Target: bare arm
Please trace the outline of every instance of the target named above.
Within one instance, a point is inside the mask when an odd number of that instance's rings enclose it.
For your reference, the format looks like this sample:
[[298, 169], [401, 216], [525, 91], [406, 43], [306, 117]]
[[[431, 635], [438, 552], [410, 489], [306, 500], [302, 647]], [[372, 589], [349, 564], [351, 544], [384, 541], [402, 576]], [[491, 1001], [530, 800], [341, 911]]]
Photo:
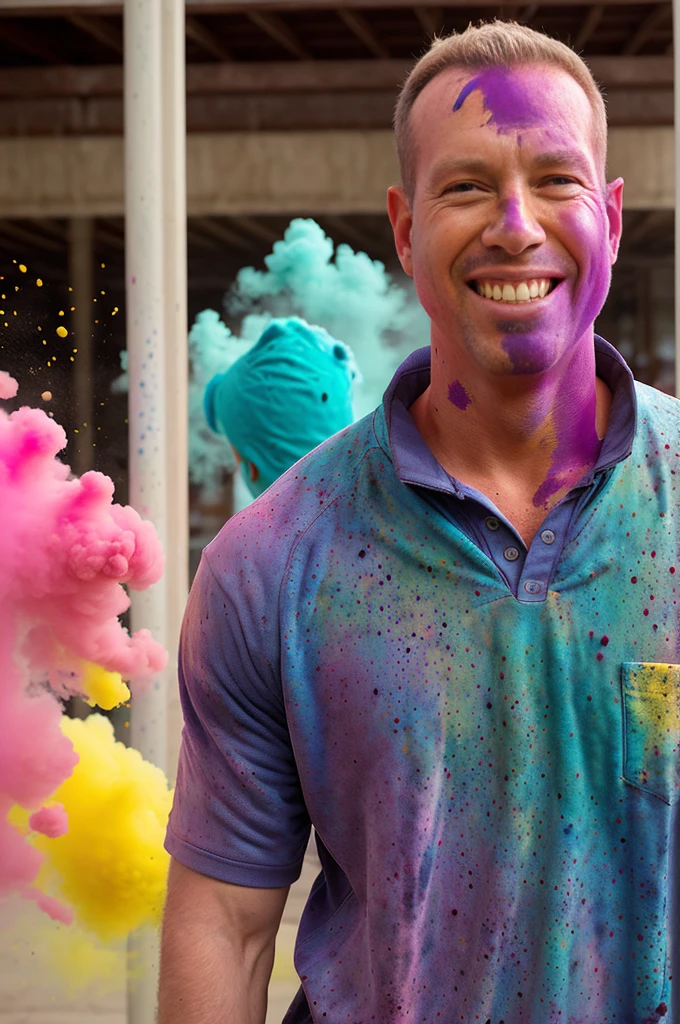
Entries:
[[197, 873], [172, 859], [168, 879], [168, 892], [162, 929], [158, 1024], [264, 1024], [267, 1004], [267, 990], [274, 959], [275, 940], [289, 888], [251, 888], [228, 884]]

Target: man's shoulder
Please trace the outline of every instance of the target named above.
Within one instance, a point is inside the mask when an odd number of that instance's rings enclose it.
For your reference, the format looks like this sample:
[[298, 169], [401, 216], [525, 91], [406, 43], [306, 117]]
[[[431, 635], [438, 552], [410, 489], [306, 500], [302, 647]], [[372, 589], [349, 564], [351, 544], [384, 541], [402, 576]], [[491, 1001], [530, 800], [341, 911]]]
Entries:
[[635, 386], [637, 405], [638, 432], [647, 433], [651, 430], [674, 435], [680, 430], [680, 400], [649, 385], [636, 381]]
[[225, 572], [233, 573], [253, 568], [254, 562], [259, 564], [261, 571], [272, 577], [280, 576], [295, 544], [340, 497], [354, 487], [363, 463], [376, 450], [384, 460], [385, 454], [378, 441], [373, 421], [379, 411], [371, 414], [334, 435], [296, 463], [249, 506], [229, 519], [215, 539], [206, 547], [206, 557], [213, 571], [218, 577]]

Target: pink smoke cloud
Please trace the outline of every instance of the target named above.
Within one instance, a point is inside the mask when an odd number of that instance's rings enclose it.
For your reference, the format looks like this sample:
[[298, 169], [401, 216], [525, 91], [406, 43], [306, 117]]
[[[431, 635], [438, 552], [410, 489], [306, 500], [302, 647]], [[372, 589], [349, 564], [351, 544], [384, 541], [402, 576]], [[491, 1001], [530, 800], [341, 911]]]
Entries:
[[[66, 444], [65, 431], [41, 410], [24, 407], [10, 414], [0, 411], [0, 898], [14, 891], [35, 902], [51, 916], [70, 922], [70, 910], [34, 886], [43, 857], [7, 818], [14, 804], [33, 812], [28, 828], [56, 837], [68, 827], [63, 809], [42, 806], [71, 773], [78, 758], [59, 726], [63, 711], [57, 697], [79, 692], [83, 661], [94, 662], [138, 685], [165, 668], [167, 654], [145, 629], [130, 636], [118, 619], [130, 604], [123, 586], [143, 590], [160, 578], [165, 560], [152, 523], [143, 521], [133, 509], [113, 504], [113, 483], [104, 475], [91, 471], [78, 480], [57, 457]], [[0, 398], [11, 398], [17, 393], [16, 381], [0, 370]]]

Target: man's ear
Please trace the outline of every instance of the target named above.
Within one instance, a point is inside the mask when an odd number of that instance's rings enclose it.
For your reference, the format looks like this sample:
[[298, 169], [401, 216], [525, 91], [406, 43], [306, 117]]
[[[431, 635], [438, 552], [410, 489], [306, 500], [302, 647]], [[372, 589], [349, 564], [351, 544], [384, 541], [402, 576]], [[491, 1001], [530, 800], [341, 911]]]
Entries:
[[622, 232], [622, 212], [624, 181], [620, 177], [606, 185], [606, 206], [609, 229], [609, 241], [611, 264], [616, 263]]
[[409, 201], [403, 188], [395, 186], [390, 186], [387, 193], [387, 206], [388, 214], [392, 227], [397, 255], [404, 271], [409, 276], [413, 277], [412, 251], [411, 246], [412, 216]]

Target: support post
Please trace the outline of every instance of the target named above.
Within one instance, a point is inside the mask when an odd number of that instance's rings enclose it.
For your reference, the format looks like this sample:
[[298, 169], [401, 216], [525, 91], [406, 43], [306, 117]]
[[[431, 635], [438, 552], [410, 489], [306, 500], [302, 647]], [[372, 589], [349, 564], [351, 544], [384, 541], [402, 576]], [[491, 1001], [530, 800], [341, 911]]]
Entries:
[[[188, 530], [181, 510], [187, 507], [186, 319], [184, 45], [184, 0], [124, 0], [124, 66], [127, 343], [129, 358], [129, 451], [130, 503], [155, 525], [167, 556], [166, 572], [159, 584], [132, 598], [132, 629], [147, 628], [170, 650], [168, 669], [144, 692], [132, 697], [130, 741], [146, 758], [167, 771], [167, 710], [169, 693], [177, 688], [175, 670], [178, 626], [185, 600]], [[128, 1024], [150, 1024], [155, 1018], [158, 962], [157, 936], [149, 930], [132, 935], [129, 945], [134, 978], [128, 986]], [[177, 458], [183, 459], [184, 472], [174, 466]]]

